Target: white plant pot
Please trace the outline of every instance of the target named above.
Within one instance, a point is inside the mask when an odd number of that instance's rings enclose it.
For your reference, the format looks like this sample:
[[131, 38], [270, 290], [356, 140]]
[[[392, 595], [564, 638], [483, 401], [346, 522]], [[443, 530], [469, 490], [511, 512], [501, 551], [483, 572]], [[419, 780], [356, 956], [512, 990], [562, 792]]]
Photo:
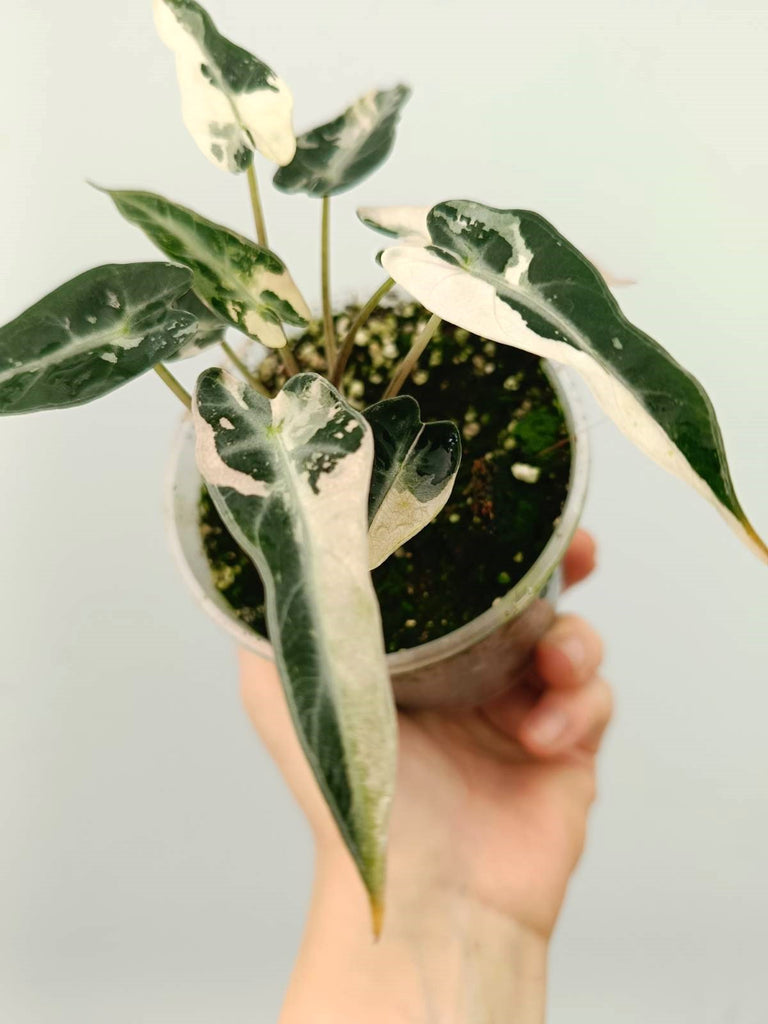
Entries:
[[[525, 675], [534, 645], [553, 620], [560, 587], [560, 564], [581, 517], [587, 488], [589, 469], [588, 433], [578, 398], [566, 371], [545, 363], [546, 372], [561, 402], [572, 441], [570, 478], [564, 509], [547, 544], [528, 572], [509, 592], [471, 622], [438, 639], [387, 655], [394, 693], [400, 707], [473, 706], [513, 686]], [[243, 647], [270, 661], [274, 660], [271, 643], [242, 622], [214, 585], [199, 527], [198, 510], [202, 481], [195, 462], [193, 425], [189, 415], [183, 416], [173, 449], [168, 482], [166, 513], [171, 545], [184, 578], [202, 609]]]

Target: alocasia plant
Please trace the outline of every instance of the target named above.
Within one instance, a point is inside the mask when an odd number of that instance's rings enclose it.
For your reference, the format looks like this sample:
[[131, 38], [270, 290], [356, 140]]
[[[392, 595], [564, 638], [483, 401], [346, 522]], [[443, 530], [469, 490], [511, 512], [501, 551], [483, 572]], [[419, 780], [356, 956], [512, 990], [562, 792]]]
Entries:
[[[370, 572], [433, 520], [449, 498], [461, 459], [460, 433], [452, 422], [424, 423], [416, 400], [398, 393], [443, 320], [478, 336], [570, 365], [584, 377], [604, 410], [647, 455], [694, 486], [765, 561], [768, 551], [736, 499], [715, 414], [704, 389], [662, 347], [623, 316], [604, 275], [543, 217], [520, 209], [499, 210], [467, 199], [442, 202], [429, 208], [408, 206], [360, 209], [360, 220], [390, 238], [379, 259], [388, 276], [338, 340], [332, 314], [330, 280], [330, 197], [358, 184], [389, 155], [408, 87], [370, 91], [332, 121], [294, 137], [290, 89], [265, 63], [220, 35], [208, 13], [193, 0], [153, 0], [159, 36], [175, 54], [185, 124], [203, 153], [225, 171], [246, 173], [256, 227], [256, 241], [157, 195], [140, 191], [108, 191], [117, 208], [173, 261], [103, 266], [79, 275], [0, 329], [0, 413], [11, 415], [90, 402], [153, 368], [191, 412], [196, 430], [198, 465], [214, 504], [233, 536], [256, 566], [266, 589], [268, 630], [298, 737], [368, 891], [377, 930], [383, 909], [387, 826], [396, 770], [396, 724], [379, 611]], [[304, 192], [322, 199], [322, 287], [326, 374], [300, 373], [283, 325], [303, 326], [312, 315], [284, 263], [268, 246], [254, 163], [255, 152], [279, 165], [274, 184], [286, 193]], [[359, 330], [395, 281], [425, 307], [424, 324], [378, 403], [359, 413], [338, 389]], [[253, 373], [254, 360], [236, 353], [225, 337], [229, 327], [277, 352], [288, 383], [271, 396]], [[239, 376], [214, 367], [203, 371], [191, 397], [164, 365], [219, 344]]]

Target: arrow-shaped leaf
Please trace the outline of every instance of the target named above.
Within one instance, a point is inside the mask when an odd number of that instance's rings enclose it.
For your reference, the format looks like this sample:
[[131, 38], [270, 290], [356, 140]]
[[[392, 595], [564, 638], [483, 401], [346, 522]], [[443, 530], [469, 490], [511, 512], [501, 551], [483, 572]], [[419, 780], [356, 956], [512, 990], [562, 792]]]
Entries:
[[193, 289], [200, 299], [226, 322], [268, 347], [281, 348], [286, 342], [281, 322], [302, 326], [309, 320], [311, 313], [283, 262], [269, 249], [262, 247], [240, 235], [156, 194], [139, 191], [104, 191], [111, 197], [122, 215], [145, 232], [166, 255], [190, 268], [193, 273]]
[[198, 380], [194, 411], [197, 435], [197, 461], [216, 507], [235, 538], [258, 568], [266, 587], [268, 630], [295, 725], [311, 766], [371, 896], [375, 916], [380, 911], [384, 882], [386, 831], [395, 778], [396, 726], [378, 605], [368, 569], [367, 498], [373, 458], [373, 439], [365, 422], [322, 377], [312, 374], [295, 375], [272, 402], [219, 369], [205, 370]]
[[729, 524], [766, 561], [768, 550], [748, 520], [737, 499], [726, 460], [723, 442], [712, 404], [702, 386], [657, 343], [625, 318], [598, 271], [551, 224], [535, 213], [519, 210], [498, 210], [479, 203], [459, 200], [442, 203], [431, 209], [427, 217], [429, 240], [426, 245], [412, 237], [382, 253], [382, 263], [389, 274], [437, 316], [481, 336], [574, 366], [586, 380], [604, 410], [649, 457], [683, 479], [717, 507]]
[[403, 106], [410, 96], [410, 90], [402, 84], [390, 90], [372, 91], [364, 95], [337, 118], [298, 137], [296, 154], [292, 162], [277, 170], [273, 183], [283, 191], [291, 193], [302, 192], [317, 196], [330, 196], [352, 188], [371, 173], [388, 157], [394, 142], [396, 126]]
[[254, 148], [280, 165], [289, 163], [294, 155], [296, 142], [292, 127], [293, 98], [285, 83], [264, 63], [220, 34], [206, 11], [193, 0], [154, 0], [155, 23], [161, 39], [175, 54], [184, 123], [203, 153], [216, 165], [233, 173], [242, 172], [251, 164]]
[[364, 414], [373, 432], [375, 451], [374, 465], [369, 496], [369, 540], [371, 569], [376, 567], [431, 522], [448, 500], [457, 474], [461, 457], [461, 443], [458, 430], [452, 422], [442, 421], [425, 424], [421, 421], [418, 403], [412, 397], [404, 395], [382, 401], [368, 408]]
[[221, 343], [225, 340], [228, 324], [215, 314], [197, 297], [193, 291], [187, 291], [175, 304], [177, 308], [187, 311], [195, 316], [197, 323], [196, 331], [187, 343], [175, 353], [171, 361], [183, 360], [194, 357], [210, 346]]
[[79, 405], [102, 396], [171, 357], [196, 333], [196, 320], [191, 313], [174, 308], [175, 300], [188, 289], [192, 278], [188, 269], [162, 263], [105, 265], [86, 272], [59, 287], [0, 330], [0, 414], [20, 413]]

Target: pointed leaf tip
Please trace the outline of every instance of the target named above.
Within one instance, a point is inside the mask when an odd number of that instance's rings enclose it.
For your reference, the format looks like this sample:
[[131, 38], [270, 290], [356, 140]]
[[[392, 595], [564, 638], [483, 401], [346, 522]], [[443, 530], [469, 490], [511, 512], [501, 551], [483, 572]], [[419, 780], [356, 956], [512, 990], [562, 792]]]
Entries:
[[[472, 200], [452, 200], [433, 206], [426, 217], [427, 240], [412, 231], [413, 217], [405, 219], [408, 233], [383, 252], [381, 262], [388, 274], [432, 313], [475, 334], [569, 365], [581, 373], [597, 400], [616, 424], [647, 456], [686, 482], [718, 509], [738, 535], [763, 559], [767, 548], [743, 515], [730, 475], [723, 440], [712, 404], [702, 385], [654, 340], [625, 318], [597, 268], [545, 219], [532, 211], [497, 209]], [[366, 211], [365, 222], [382, 230], [396, 227], [402, 217]]]
[[296, 374], [272, 401], [220, 370], [208, 370], [199, 376], [194, 410], [197, 461], [212, 498], [227, 527], [256, 566], [266, 585], [268, 631], [298, 738], [368, 892], [381, 892], [385, 868], [387, 828], [396, 775], [397, 726], [378, 604], [368, 568], [368, 491], [373, 459], [373, 440], [366, 422], [323, 377], [309, 373]]
[[379, 941], [382, 934], [384, 921], [385, 907], [383, 897], [371, 894], [369, 898], [369, 902], [371, 914], [372, 931], [375, 943]]

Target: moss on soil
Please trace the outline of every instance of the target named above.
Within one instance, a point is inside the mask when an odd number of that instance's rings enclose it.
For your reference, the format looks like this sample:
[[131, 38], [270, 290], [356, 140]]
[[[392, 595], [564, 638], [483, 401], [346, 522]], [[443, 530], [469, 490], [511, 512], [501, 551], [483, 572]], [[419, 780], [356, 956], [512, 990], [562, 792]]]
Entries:
[[[463, 458], [451, 497], [435, 521], [373, 572], [388, 651], [412, 647], [441, 636], [472, 620], [510, 590], [532, 565], [547, 542], [564, 503], [570, 467], [570, 443], [562, 411], [536, 357], [476, 337], [443, 323], [404, 390], [419, 401], [423, 420], [454, 419], [462, 433]], [[342, 386], [350, 403], [360, 409], [381, 399], [393, 367], [408, 349], [413, 336], [427, 320], [423, 309], [413, 303], [381, 306], [359, 334]], [[265, 634], [264, 593], [258, 573], [230, 536], [204, 490], [200, 505], [201, 530], [216, 586], [244, 623]], [[324, 372], [321, 350], [322, 324], [314, 321], [292, 346], [301, 369]], [[278, 359], [271, 353], [257, 371], [264, 384], [273, 392], [284, 383]], [[335, 317], [337, 335], [342, 339], [357, 308], [352, 306]]]

